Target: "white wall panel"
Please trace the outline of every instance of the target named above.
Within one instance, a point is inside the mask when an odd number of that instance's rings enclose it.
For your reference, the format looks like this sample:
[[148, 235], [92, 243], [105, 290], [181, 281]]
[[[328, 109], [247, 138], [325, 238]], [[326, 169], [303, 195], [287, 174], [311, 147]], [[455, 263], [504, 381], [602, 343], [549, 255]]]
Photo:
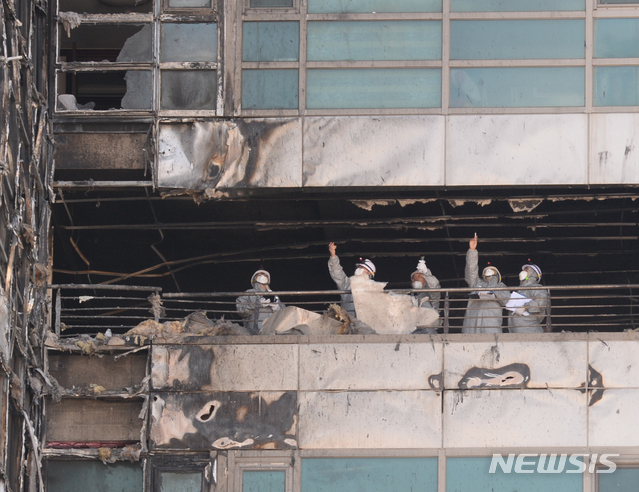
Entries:
[[446, 141], [446, 186], [479, 185], [587, 184], [587, 116], [582, 114], [524, 115], [488, 115], [452, 115], [448, 117]]
[[444, 186], [444, 116], [355, 116], [350, 117], [309, 117], [304, 120], [303, 186]]
[[430, 376], [442, 374], [442, 344], [420, 343], [368, 343], [366, 344], [313, 344], [300, 346], [300, 358], [302, 362], [300, 370], [300, 390], [320, 390], [324, 389], [337, 390], [408, 390], [431, 389], [428, 380]]
[[474, 342], [449, 343], [445, 346], [444, 387], [448, 389], [459, 389], [458, 383], [472, 367], [496, 369], [516, 363], [527, 365], [530, 370], [530, 380], [526, 387], [533, 388], [576, 388], [585, 383], [587, 375], [587, 341], [563, 342], [559, 341], [501, 342], [490, 343]]
[[405, 448], [441, 448], [441, 393], [430, 391], [379, 391], [377, 392], [302, 392], [300, 396], [299, 444], [300, 448], [332, 449], [337, 448], [365, 449], [376, 448], [398, 449]]
[[587, 429], [586, 394], [576, 390], [555, 390], [512, 389], [500, 390], [445, 391], [444, 402], [444, 447], [522, 447], [585, 446]]
[[591, 120], [590, 179], [590, 184], [639, 184], [639, 115], [631, 113], [621, 114], [594, 114], [590, 116]]
[[639, 390], [633, 389], [606, 389], [600, 400], [589, 406], [589, 446], [637, 446], [639, 442], [639, 419], [637, 419], [637, 408], [639, 408]]

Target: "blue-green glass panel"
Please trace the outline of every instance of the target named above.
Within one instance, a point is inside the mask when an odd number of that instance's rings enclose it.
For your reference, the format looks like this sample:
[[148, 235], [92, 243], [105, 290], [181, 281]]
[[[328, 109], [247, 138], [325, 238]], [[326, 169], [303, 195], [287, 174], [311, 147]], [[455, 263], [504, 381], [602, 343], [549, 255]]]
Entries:
[[617, 468], [612, 474], [597, 473], [599, 483], [598, 492], [636, 492], [639, 487], [639, 469], [635, 468]]
[[308, 13], [411, 13], [442, 12], [442, 0], [396, 0], [392, 1], [386, 0], [308, 0]]
[[560, 20], [465, 20], [451, 21], [451, 48], [450, 57], [455, 60], [470, 59], [538, 59], [585, 58], [585, 25], [583, 19], [562, 19]]
[[163, 70], [161, 73], [161, 109], [176, 110], [180, 109], [199, 110], [211, 110], [216, 108], [217, 78], [216, 71], [208, 70]]
[[159, 492], [202, 492], [202, 472], [196, 472], [178, 473], [174, 472], [160, 472], [161, 482]]
[[616, 19], [595, 19], [594, 28], [594, 58], [630, 58], [639, 57], [639, 19]]
[[308, 23], [307, 59], [311, 61], [385, 60], [441, 60], [442, 26], [440, 21], [318, 21]]
[[585, 106], [584, 67], [508, 67], [506, 68], [481, 68], [451, 69], [450, 88], [450, 107], [456, 108], [471, 107], [530, 107]]
[[593, 104], [596, 106], [639, 106], [639, 67], [635, 66], [619, 66], [617, 67], [594, 67], [594, 97]]
[[163, 23], [161, 26], [161, 33], [160, 58], [162, 62], [190, 62], [205, 61], [213, 62], [217, 61], [217, 24], [213, 23], [196, 23], [192, 24], [184, 23]]
[[361, 491], [372, 492], [386, 492], [390, 491], [399, 492], [437, 492], [437, 458], [307, 458], [302, 460], [302, 492], [357, 492]]
[[307, 74], [307, 107], [312, 109], [329, 108], [414, 108], [441, 107], [441, 69], [308, 69]]
[[242, 109], [298, 109], [298, 69], [273, 69], [271, 70], [243, 70], [242, 75]]
[[99, 461], [49, 461], [47, 468], [47, 492], [84, 492], [89, 491], [96, 492], [109, 492], [113, 491], [124, 492], [140, 492], [143, 488], [143, 470], [140, 463], [119, 462], [106, 465]]
[[451, 12], [485, 12], [520, 11], [524, 12], [547, 11], [585, 11], [585, 0], [451, 0]]
[[[567, 462], [564, 470], [560, 473], [537, 473], [538, 457], [526, 457], [525, 462], [530, 464], [522, 466], [522, 470], [533, 470], [533, 473], [514, 473], [514, 465], [510, 473], [505, 473], [498, 465], [494, 473], [489, 473], [492, 458], [488, 457], [479, 458], [448, 458], [446, 466], [446, 492], [547, 492], [551, 491], [572, 492], [583, 492], [583, 474], [574, 472], [579, 469]], [[542, 466], [547, 468], [549, 458], [547, 456]], [[559, 456], [555, 462], [554, 469], [558, 469]], [[571, 469], [573, 473], [565, 473]], [[505, 461], [508, 456], [504, 456]]]
[[285, 471], [243, 471], [243, 492], [285, 492]]
[[250, 8], [272, 8], [293, 7], [293, 0], [250, 0]]
[[243, 25], [243, 61], [297, 61], [299, 58], [299, 22], [245, 22]]

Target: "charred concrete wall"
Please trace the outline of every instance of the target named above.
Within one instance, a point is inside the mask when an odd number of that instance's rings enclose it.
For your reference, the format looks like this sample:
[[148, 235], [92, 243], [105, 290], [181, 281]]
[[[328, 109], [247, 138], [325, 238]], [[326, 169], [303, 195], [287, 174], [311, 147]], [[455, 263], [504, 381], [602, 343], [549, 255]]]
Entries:
[[0, 126], [0, 293], [0, 420], [0, 490], [43, 490], [40, 469], [40, 441], [43, 430], [42, 413], [42, 395], [52, 389], [43, 363], [44, 355], [43, 334], [49, 324], [50, 304], [47, 288], [49, 280], [49, 186], [50, 178], [49, 151], [51, 144], [46, 96], [46, 24], [47, 2], [39, 0], [5, 0], [0, 5], [2, 46], [0, 53]]

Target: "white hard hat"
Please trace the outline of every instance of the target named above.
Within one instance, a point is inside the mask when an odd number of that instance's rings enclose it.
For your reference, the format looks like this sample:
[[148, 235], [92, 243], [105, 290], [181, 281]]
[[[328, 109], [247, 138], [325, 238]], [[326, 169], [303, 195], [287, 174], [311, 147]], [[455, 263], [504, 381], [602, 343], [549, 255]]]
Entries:
[[501, 280], [501, 275], [499, 271], [496, 267], [491, 266], [487, 266], [482, 272], [482, 277], [486, 278], [490, 276], [497, 275], [499, 279], [500, 282]]
[[[266, 285], [270, 284], [270, 280], [271, 280], [269, 272], [261, 269], [256, 271], [253, 275], [251, 279], [251, 283], [252, 283], [256, 282], [261, 284]], [[265, 277], [266, 281], [264, 281]]]
[[526, 264], [522, 266], [522, 271], [527, 269], [529, 268], [534, 271], [537, 275], [538, 278], [541, 278], [542, 274], [542, 272], [540, 268], [537, 265], [533, 264]]
[[356, 267], [361, 267], [367, 270], [372, 277], [374, 277], [376, 270], [375, 266], [372, 261], [368, 259], [363, 259], [361, 257], [359, 261], [356, 265]]

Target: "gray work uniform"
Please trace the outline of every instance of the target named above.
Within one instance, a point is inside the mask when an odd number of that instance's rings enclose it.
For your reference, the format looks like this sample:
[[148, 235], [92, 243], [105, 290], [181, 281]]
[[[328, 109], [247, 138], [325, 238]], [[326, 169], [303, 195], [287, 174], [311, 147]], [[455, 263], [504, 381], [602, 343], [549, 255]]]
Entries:
[[526, 287], [537, 287], [542, 285], [538, 281], [538, 277], [536, 276], [524, 280], [521, 284], [518, 293], [531, 300], [523, 306], [529, 315], [522, 315], [511, 313], [508, 319], [509, 332], [514, 333], [544, 333], [544, 320], [546, 316], [549, 294], [547, 290], [527, 290]]
[[[494, 291], [495, 299], [484, 299], [474, 298], [478, 293], [471, 293], [471, 298], [469, 299], [463, 323], [462, 333], [502, 333], [503, 310], [510, 297], [509, 291]], [[492, 276], [487, 280], [479, 278], [478, 271], [478, 251], [469, 249], [466, 256], [465, 279], [469, 287], [474, 288], [481, 288], [490, 287], [495, 288], [502, 287], [506, 287], [505, 283], [500, 282], [497, 275]]]
[[273, 312], [286, 307], [277, 300], [271, 300], [271, 303], [266, 303], [261, 302], [267, 298], [262, 295], [269, 291], [254, 288], [245, 291], [251, 295], [239, 296], [236, 300], [236, 310], [243, 319], [244, 327], [252, 334], [258, 334], [261, 328], [263, 321], [267, 319]]
[[[439, 311], [439, 308], [441, 296], [440, 292], [426, 292], [414, 295], [414, 297], [417, 301], [418, 306], [421, 308], [430, 308]], [[433, 289], [440, 289], [441, 286], [438, 280], [428, 268], [427, 272], [422, 274], [425, 280], [426, 284], [424, 288]], [[416, 332], [424, 334], [436, 334], [437, 330], [436, 327], [441, 326], [442, 319], [440, 318], [435, 321], [432, 328], [421, 327], [416, 330]]]
[[[345, 273], [340, 263], [339, 259], [336, 255], [335, 257], [330, 257], [328, 261], [328, 267], [330, 276], [336, 284], [338, 290], [346, 290], [350, 291], [351, 287], [349, 278]], [[354, 303], [352, 294], [341, 294], [341, 307], [352, 317], [356, 316]]]

